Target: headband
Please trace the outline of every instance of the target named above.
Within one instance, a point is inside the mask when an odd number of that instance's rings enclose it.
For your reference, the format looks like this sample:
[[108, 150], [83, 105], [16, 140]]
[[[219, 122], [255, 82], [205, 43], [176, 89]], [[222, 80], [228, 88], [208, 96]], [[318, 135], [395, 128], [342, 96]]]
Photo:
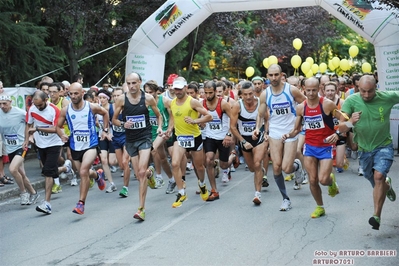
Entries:
[[99, 93], [100, 94], [97, 96], [101, 96], [107, 98], [109, 101], [110, 97], [104, 93]]
[[0, 101], [12, 101], [10, 96], [8, 95], [0, 95]]

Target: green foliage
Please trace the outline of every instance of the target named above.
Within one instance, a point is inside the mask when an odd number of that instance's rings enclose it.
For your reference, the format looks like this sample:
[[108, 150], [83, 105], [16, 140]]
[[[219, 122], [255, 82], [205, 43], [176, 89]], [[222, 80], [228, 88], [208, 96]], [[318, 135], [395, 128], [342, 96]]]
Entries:
[[52, 47], [47, 46], [45, 40], [49, 35], [46, 27], [40, 25], [40, 16], [41, 12], [39, 7], [40, 1], [14, 1], [8, 0], [6, 1], [1, 1], [2, 10], [0, 14], [0, 78], [6, 86], [12, 86], [23, 82], [47, 72], [49, 70], [55, 69], [61, 66], [60, 63], [61, 58]]

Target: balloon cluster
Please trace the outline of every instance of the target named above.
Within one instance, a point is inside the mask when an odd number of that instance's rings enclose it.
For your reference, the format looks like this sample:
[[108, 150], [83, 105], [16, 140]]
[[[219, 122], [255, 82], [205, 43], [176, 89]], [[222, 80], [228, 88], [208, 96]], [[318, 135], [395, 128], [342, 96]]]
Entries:
[[[323, 62], [319, 65], [315, 63], [312, 57], [307, 57], [303, 63], [302, 58], [298, 55], [298, 51], [302, 48], [303, 43], [302, 43], [301, 39], [297, 38], [293, 40], [292, 46], [297, 50], [297, 54], [292, 56], [290, 61], [292, 66], [295, 70], [295, 74], [300, 67], [300, 69], [306, 77], [310, 77], [319, 72], [324, 74], [327, 70], [327, 67], [331, 72], [339, 68], [343, 71], [348, 71], [351, 67], [350, 61], [346, 59], [341, 59], [336, 56], [329, 60], [328, 65]], [[278, 58], [272, 54], [271, 56], [264, 58], [263, 63], [264, 68], [269, 68], [270, 65], [278, 63]], [[352, 45], [349, 49], [349, 54], [351, 58], [355, 58], [359, 54], [359, 49], [356, 45]], [[366, 62], [362, 64], [362, 69], [363, 73], [369, 73], [372, 69], [369, 63]], [[245, 73], [247, 77], [253, 76], [255, 72], [254, 68], [250, 66], [246, 69]]]

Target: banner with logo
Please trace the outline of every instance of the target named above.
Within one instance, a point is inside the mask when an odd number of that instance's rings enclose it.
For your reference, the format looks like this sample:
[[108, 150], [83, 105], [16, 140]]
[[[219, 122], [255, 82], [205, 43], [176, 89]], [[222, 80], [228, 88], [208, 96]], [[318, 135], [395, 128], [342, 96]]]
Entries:
[[24, 110], [28, 110], [32, 103], [32, 96], [36, 88], [22, 87], [14, 87], [12, 88], [4, 88], [4, 92], [9, 95], [11, 96], [12, 101], [12, 105], [13, 107], [17, 107]]

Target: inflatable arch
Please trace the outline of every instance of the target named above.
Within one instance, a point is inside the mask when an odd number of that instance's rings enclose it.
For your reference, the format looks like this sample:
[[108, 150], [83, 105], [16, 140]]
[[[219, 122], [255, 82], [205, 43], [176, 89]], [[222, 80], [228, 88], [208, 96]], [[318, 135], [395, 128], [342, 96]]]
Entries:
[[[399, 10], [395, 9], [390, 10], [377, 1], [353, 0], [233, 0], [167, 0], [161, 7], [142, 23], [133, 35], [130, 41], [126, 59], [126, 74], [136, 72], [140, 74], [144, 82], [150, 79], [156, 80], [159, 84], [163, 84], [164, 79], [165, 55], [170, 50], [214, 12], [226, 12], [271, 9], [314, 6], [320, 6], [339, 19], [349, 27], [373, 44], [375, 48], [378, 69], [379, 81], [383, 90], [399, 90]], [[397, 140], [399, 116], [399, 105], [391, 112], [396, 114], [395, 118], [391, 119], [395, 121], [392, 126], [394, 139]]]

